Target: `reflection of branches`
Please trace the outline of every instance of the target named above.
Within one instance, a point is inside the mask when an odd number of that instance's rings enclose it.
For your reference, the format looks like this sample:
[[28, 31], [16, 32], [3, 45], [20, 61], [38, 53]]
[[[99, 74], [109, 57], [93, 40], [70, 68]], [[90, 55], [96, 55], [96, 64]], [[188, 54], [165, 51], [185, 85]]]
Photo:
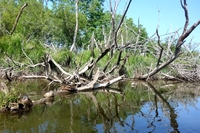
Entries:
[[[111, 119], [109, 116], [107, 116], [103, 108], [96, 98], [93, 92], [79, 92], [82, 93], [89, 97], [93, 102], [96, 108], [99, 112], [100, 116], [101, 115], [103, 123], [106, 127], [109, 126], [111, 127], [105, 128], [105, 130], [112, 127], [113, 123], [112, 117]], [[109, 122], [111, 123], [108, 123]]]
[[156, 115], [154, 116], [158, 117], [158, 111], [157, 100], [157, 96], [155, 94], [154, 99], [155, 97], [155, 102], [156, 112], [155, 110]]
[[155, 101], [155, 117], [153, 117], [153, 120], [149, 120], [149, 115], [150, 117], [151, 113], [154, 109], [154, 107], [150, 108], [149, 112], [147, 113], [146, 114], [141, 111], [140, 112], [143, 117], [146, 118], [148, 123], [149, 123], [148, 128], [153, 127], [152, 131], [149, 132], [154, 132], [155, 128], [156, 130], [156, 125], [155, 127], [154, 122], [156, 122], [156, 118], [158, 117], [158, 110], [157, 101], [157, 97], [158, 96], [154, 95]]
[[73, 133], [73, 127], [72, 129], [73, 123], [73, 105], [71, 100], [70, 103], [70, 115], [71, 113], [70, 122], [70, 132]]
[[177, 115], [174, 110], [174, 108], [172, 108], [170, 104], [166, 101], [162, 95], [160, 94], [159, 93], [154, 87], [153, 85], [148, 82], [144, 82], [144, 85], [148, 87], [159, 99], [163, 104], [165, 106], [167, 107], [165, 108], [168, 108], [170, 112], [170, 124], [176, 132], [180, 132], [178, 130], [178, 124], [176, 120], [177, 116]]
[[148, 128], [153, 127], [152, 131], [150, 132], [153, 132], [156, 128], [157, 127], [153, 124], [155, 121], [155, 119], [156, 117], [153, 118], [152, 123], [150, 119], [150, 122], [148, 119], [149, 116], [144, 114], [142, 111], [140, 111], [141, 115], [145, 118], [146, 118], [148, 123], [149, 123]]
[[47, 108], [46, 104], [45, 106], [42, 107], [42, 111], [40, 115], [40, 118], [46, 110]]
[[[106, 108], [102, 106], [102, 105], [97, 99], [95, 95], [97, 93], [91, 92], [78, 92], [85, 95], [91, 99], [95, 106], [98, 111], [98, 115], [99, 113], [101, 117], [103, 122], [102, 124], [105, 126], [105, 132], [109, 132], [111, 129], [112, 128], [116, 128], [112, 126], [115, 126], [115, 120], [117, 117], [117, 120], [122, 127], [125, 125], [131, 128], [132, 131], [134, 128], [134, 124], [135, 122], [133, 117], [133, 121], [130, 126], [130, 124], [121, 119], [120, 114], [120, 107], [125, 101], [124, 97], [121, 91], [114, 89], [110, 89], [111, 88], [107, 89], [101, 89], [95, 90], [95, 91], [108, 93], [112, 95], [114, 99], [114, 100], [111, 101], [107, 94], [107, 102], [105, 103], [106, 107]], [[119, 103], [119, 101], [118, 97], [116, 96], [120, 94], [122, 95], [122, 100], [120, 100], [121, 103]], [[111, 92], [113, 93], [110, 93]]]
[[[118, 102], [117, 98], [115, 94], [113, 94], [115, 103], [115, 111], [116, 117], [117, 117], [120, 124], [120, 125], [124, 127], [124, 124], [131, 128], [133, 131], [134, 127], [134, 122], [135, 122], [133, 117], [133, 121], [131, 125], [130, 125], [122, 120], [121, 119], [119, 115], [120, 107], [119, 109], [120, 104]], [[124, 97], [123, 96], [123, 98], [124, 98]], [[123, 99], [123, 101], [124, 101], [124, 100]]]

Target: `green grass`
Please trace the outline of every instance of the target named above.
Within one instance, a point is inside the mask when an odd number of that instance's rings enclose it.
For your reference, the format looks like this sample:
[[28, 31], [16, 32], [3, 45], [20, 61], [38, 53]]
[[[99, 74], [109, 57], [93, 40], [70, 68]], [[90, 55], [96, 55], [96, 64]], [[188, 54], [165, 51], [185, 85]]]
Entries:
[[60, 64], [65, 67], [65, 66], [68, 67], [69, 67], [70, 64], [70, 67], [73, 67], [73, 62], [75, 58], [74, 56], [76, 55], [72, 52], [68, 50], [63, 48], [63, 49], [58, 50], [58, 51], [53, 53], [52, 56], [56, 62]]
[[130, 77], [134, 75], [141, 75], [149, 72], [149, 69], [151, 69], [155, 67], [156, 62], [155, 58], [152, 57], [154, 56], [147, 56], [138, 55], [134, 56], [130, 56], [130, 58], [129, 58], [127, 63], [126, 66], [128, 72], [128, 76]]

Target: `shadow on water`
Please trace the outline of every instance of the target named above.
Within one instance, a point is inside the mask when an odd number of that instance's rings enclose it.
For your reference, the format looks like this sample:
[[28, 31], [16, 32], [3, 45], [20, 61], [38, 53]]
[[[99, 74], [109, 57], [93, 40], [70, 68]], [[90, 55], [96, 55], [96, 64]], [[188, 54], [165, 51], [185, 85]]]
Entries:
[[[0, 114], [0, 132], [6, 133], [13, 132], [32, 132], [36, 133], [51, 132], [61, 133], [66, 132], [72, 132], [76, 133], [81, 132], [95, 133], [97, 132], [101, 133], [104, 132], [108, 133], [119, 132], [145, 132], [152, 132], [156, 133], [165, 132], [171, 132], [175, 133], [184, 132], [198, 132], [200, 129], [200, 96], [199, 98], [200, 90], [200, 86], [195, 84], [182, 84], [158, 83], [138, 82], [136, 86], [131, 86], [131, 82], [127, 81], [128, 82], [121, 82], [111, 88], [106, 88], [88, 92], [82, 92], [70, 94], [61, 94], [55, 97], [54, 101], [45, 104], [34, 106], [29, 112], [18, 114]], [[22, 89], [22, 92], [29, 92], [31, 96], [32, 100], [36, 100], [40, 97], [41, 99], [46, 87], [44, 82], [37, 82], [29, 83], [22, 85], [16, 85]], [[58, 87], [54, 86], [47, 89], [53, 89]]]

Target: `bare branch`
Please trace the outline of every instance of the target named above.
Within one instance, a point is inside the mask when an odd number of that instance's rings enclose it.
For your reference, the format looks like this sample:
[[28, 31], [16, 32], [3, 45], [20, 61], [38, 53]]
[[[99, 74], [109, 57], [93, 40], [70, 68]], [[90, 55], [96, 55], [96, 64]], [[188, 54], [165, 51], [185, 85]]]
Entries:
[[64, 70], [63, 70], [59, 64], [52, 58], [50, 56], [50, 59], [59, 70], [64, 74], [68, 76], [72, 76], [72, 75], [68, 73]]
[[156, 67], [158, 67], [159, 66], [162, 55], [163, 51], [163, 48], [160, 43], [160, 37], [158, 31], [158, 29], [156, 29], [156, 33], [158, 38], [158, 42], [157, 42], [159, 46], [161, 49], [160, 48], [160, 53]]
[[117, 82], [118, 82], [124, 78], [124, 76], [121, 76], [117, 77], [108, 81], [107, 81], [103, 83], [95, 83], [94, 85], [90, 86], [88, 85], [80, 87], [77, 88], [77, 91], [82, 91], [94, 89], [105, 87], [107, 87]]
[[74, 34], [72, 46], [71, 45], [70, 51], [73, 51], [74, 50], [76, 41], [78, 29], [78, 0], [75, 0], [76, 10], [76, 24]]
[[[31, 64], [35, 64], [33, 62], [28, 56], [24, 50], [23, 47], [21, 49], [26, 58], [30, 61]], [[21, 45], [23, 46], [24, 44], [24, 39]]]
[[185, 17], [186, 19], [183, 31], [182, 35], [183, 33], [184, 35], [186, 31], [188, 26], [189, 21], [188, 12], [186, 0], [184, 0], [184, 4], [183, 6], [182, 0], [180, 0], [181, 5], [184, 10], [185, 14]]
[[182, 0], [180, 0], [181, 4], [182, 7], [185, 13], [185, 23], [182, 35], [179, 37], [176, 47], [175, 56], [179, 56], [178, 55], [181, 49], [182, 44], [186, 41], [185, 40], [196, 27], [200, 24], [200, 20], [195, 23], [188, 29], [187, 28], [189, 24], [187, 23], [189, 23], [189, 19], [187, 5], [186, 0], [184, 0], [184, 4], [183, 6]]
[[13, 27], [10, 33], [11, 36], [13, 34], [15, 30], [19, 19], [22, 13], [22, 12], [27, 5], [28, 7], [28, 3], [25, 3], [21, 8], [14, 23]]
[[125, 12], [124, 12], [119, 24], [115, 32], [115, 38], [114, 39], [116, 47], [118, 48], [117, 41], [117, 35], [120, 28], [123, 22], [127, 12], [132, 1], [133, 0], [129, 0], [128, 6], [126, 8]]
[[91, 52], [93, 59], [95, 57], [94, 50], [94, 31], [91, 38]]
[[179, 48], [183, 43], [184, 41], [191, 33], [200, 23], [200, 20], [198, 21], [191, 26], [185, 33], [186, 34], [182, 34], [178, 41], [178, 42], [179, 46], [178, 44]]
[[28, 79], [47, 79], [47, 80], [59, 83], [63, 83], [62, 82], [61, 80], [56, 80], [47, 76], [33, 75], [29, 76], [21, 76], [21, 78]]
[[[185, 40], [196, 27], [200, 24], [200, 20], [195, 23], [188, 29], [187, 30], [189, 20], [187, 7], [186, 0], [184, 0], [184, 4], [183, 5], [182, 0], [180, 0], [181, 4], [182, 7], [185, 13], [185, 18], [186, 18], [184, 27], [183, 32], [179, 38], [177, 42], [175, 51], [174, 52], [174, 56], [170, 58], [165, 62], [163, 62], [160, 66], [158, 63], [156, 68], [155, 68], [150, 72], [149, 73], [138, 77], [140, 79], [147, 79], [147, 78], [152, 76], [159, 72], [161, 70], [165, 67], [172, 63], [172, 62], [178, 58], [181, 53], [181, 46], [184, 44]], [[158, 32], [157, 35], [158, 37]], [[158, 40], [159, 42], [159, 39]]]
[[15, 61], [5, 52], [3, 53], [12, 61], [15, 66], [20, 67], [21, 65], [21, 63]]
[[137, 46], [138, 45], [141, 32], [140, 27], [140, 22], [138, 18], [138, 31], [135, 45], [134, 53], [136, 56], [136, 52]]

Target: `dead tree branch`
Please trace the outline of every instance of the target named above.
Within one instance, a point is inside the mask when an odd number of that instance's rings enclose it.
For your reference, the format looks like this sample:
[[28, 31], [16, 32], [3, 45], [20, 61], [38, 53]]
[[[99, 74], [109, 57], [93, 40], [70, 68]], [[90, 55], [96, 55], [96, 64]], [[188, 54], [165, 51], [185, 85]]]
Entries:
[[158, 67], [160, 63], [163, 52], [163, 48], [161, 44], [160, 43], [160, 37], [158, 31], [158, 29], [156, 29], [156, 33], [158, 38], [158, 42], [157, 42], [160, 48], [160, 52], [158, 60], [156, 67]]
[[85, 86], [77, 88], [78, 91], [83, 91], [95, 89], [99, 88], [108, 87], [113, 84], [120, 81], [124, 78], [124, 76], [121, 76], [117, 77], [111, 80], [101, 83], [97, 83], [89, 85], [89, 84]]
[[181, 35], [178, 39], [177, 44], [176, 42], [176, 47], [172, 57], [170, 58], [166, 61], [159, 65], [147, 74], [142, 75], [138, 77], [135, 78], [137, 78], [145, 80], [149, 77], [150, 77], [156, 74], [161, 70], [170, 64], [175, 60], [178, 58], [181, 53], [181, 46], [184, 44], [185, 40], [196, 27], [200, 24], [200, 20], [195, 23], [188, 29], [189, 18], [188, 13], [186, 0], [184, 0], [184, 3], [182, 3], [182, 0], [180, 0], [181, 4], [182, 7], [185, 13], [185, 22], [182, 34]]
[[71, 74], [66, 72], [52, 57], [50, 57], [50, 59], [57, 68], [64, 74], [68, 76], [73, 76]]
[[115, 32], [115, 36], [114, 39], [116, 47], [118, 48], [117, 39], [117, 35], [120, 28], [123, 22], [127, 12], [132, 1], [133, 0], [129, 0], [129, 2], [126, 8], [125, 12], [124, 12], [119, 24]]
[[74, 34], [72, 46], [71, 45], [70, 51], [73, 51], [74, 50], [76, 41], [78, 29], [78, 0], [75, 0], [76, 10], [76, 22]]
[[34, 75], [30, 76], [31, 75], [27, 76], [23, 76], [20, 78], [29, 79], [47, 79], [47, 80], [59, 83], [63, 83], [62, 82], [61, 80], [57, 80], [49, 77], [47, 76]]
[[21, 8], [17, 16], [12, 29], [10, 33], [11, 36], [14, 32], [18, 23], [20, 17], [22, 13], [22, 12], [27, 5], [28, 7], [28, 3], [25, 3]]

